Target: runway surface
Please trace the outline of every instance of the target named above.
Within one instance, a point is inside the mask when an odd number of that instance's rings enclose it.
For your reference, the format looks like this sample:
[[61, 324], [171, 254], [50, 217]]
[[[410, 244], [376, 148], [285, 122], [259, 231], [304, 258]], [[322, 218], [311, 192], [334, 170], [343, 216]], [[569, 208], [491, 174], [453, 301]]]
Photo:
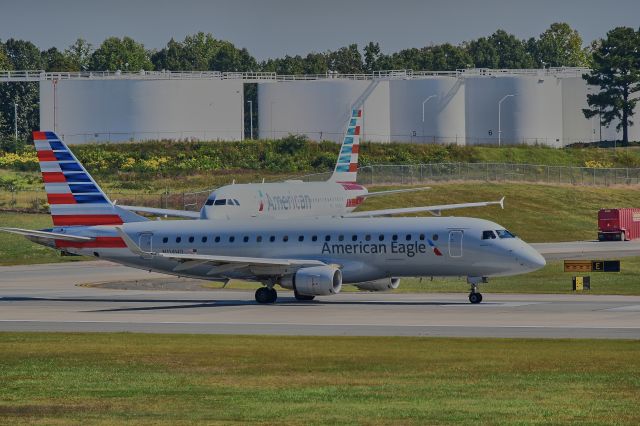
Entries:
[[484, 288], [484, 303], [471, 306], [465, 294], [342, 293], [335, 296], [321, 297], [312, 302], [297, 302], [291, 292], [280, 291], [278, 303], [274, 305], [257, 305], [251, 291], [229, 290], [131, 290], [84, 286], [88, 283], [145, 280], [163, 276], [99, 261], [60, 264], [0, 267], [0, 331], [76, 331], [176, 333], [312, 335], [517, 337], [574, 338], [619, 338], [640, 339], [640, 296], [542, 295], [522, 295], [490, 294], [490, 284]]

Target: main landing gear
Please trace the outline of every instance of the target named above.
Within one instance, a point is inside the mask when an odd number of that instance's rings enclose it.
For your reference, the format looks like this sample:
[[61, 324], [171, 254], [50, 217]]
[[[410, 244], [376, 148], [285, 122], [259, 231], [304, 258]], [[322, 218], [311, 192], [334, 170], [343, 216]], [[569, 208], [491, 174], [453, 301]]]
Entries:
[[482, 302], [482, 294], [478, 290], [478, 284], [487, 282], [487, 277], [467, 277], [467, 281], [471, 287], [470, 291], [469, 298], [470, 303], [474, 304], [478, 304]]
[[277, 298], [277, 291], [273, 287], [269, 287], [265, 286], [266, 287], [261, 287], [256, 290], [255, 295], [255, 299], [258, 303], [265, 304], [272, 304], [276, 302]]

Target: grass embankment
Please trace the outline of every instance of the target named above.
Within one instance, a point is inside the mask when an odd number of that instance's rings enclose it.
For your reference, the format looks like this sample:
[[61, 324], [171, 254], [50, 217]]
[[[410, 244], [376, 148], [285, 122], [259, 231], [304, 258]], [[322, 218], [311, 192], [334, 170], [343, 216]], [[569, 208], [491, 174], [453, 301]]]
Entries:
[[[119, 144], [93, 144], [72, 146], [73, 151], [91, 174], [107, 188], [115, 190], [134, 190], [147, 192], [182, 191], [186, 188], [207, 188], [231, 182], [230, 174], [239, 179], [256, 181], [272, 178], [330, 171], [334, 167], [339, 148], [338, 144], [329, 142], [315, 143], [294, 136], [280, 141], [210, 142], [154, 142]], [[395, 144], [363, 143], [360, 149], [360, 165], [381, 164], [410, 164], [452, 162], [490, 162], [605, 167], [640, 167], [640, 151], [636, 147], [623, 149], [575, 148], [558, 149], [539, 146], [490, 147], [423, 144]], [[0, 186], [11, 185], [23, 190], [41, 188], [35, 151], [29, 146], [20, 154], [0, 153], [0, 166], [5, 172], [0, 174]]]
[[499, 424], [639, 424], [637, 405], [640, 388], [638, 343], [630, 341], [334, 337], [294, 337], [122, 334], [0, 333], [0, 416], [5, 424], [105, 424], [250, 423], [273, 424], [476, 424], [480, 423]]

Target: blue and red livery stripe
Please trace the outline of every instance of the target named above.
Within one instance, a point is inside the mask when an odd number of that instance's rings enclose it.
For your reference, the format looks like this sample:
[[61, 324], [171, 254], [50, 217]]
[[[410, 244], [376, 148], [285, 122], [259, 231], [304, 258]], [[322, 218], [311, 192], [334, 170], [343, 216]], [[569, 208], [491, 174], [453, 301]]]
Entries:
[[436, 256], [442, 256], [442, 254], [438, 247], [436, 246], [432, 240], [428, 239], [427, 240], [429, 244], [431, 248], [432, 246], [433, 251]]

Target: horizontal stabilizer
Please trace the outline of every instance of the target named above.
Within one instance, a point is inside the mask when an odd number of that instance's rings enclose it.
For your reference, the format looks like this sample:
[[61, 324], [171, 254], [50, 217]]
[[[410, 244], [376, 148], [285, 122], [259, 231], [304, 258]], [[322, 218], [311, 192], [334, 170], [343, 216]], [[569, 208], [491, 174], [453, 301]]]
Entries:
[[421, 187], [419, 188], [411, 188], [401, 189], [382, 191], [373, 192], [362, 195], [362, 197], [367, 198], [375, 196], [393, 195], [393, 194], [413, 192], [422, 191], [431, 189], [431, 187]]
[[391, 209], [378, 210], [355, 212], [344, 214], [343, 217], [348, 218], [376, 217], [383, 216], [388, 216], [419, 213], [428, 212], [439, 217], [442, 211], [466, 208], [483, 207], [494, 205], [498, 205], [504, 209], [504, 197], [498, 201], [493, 201], [440, 205], [416, 207]]
[[179, 217], [193, 219], [200, 219], [200, 212], [181, 210], [167, 209], [157, 208], [138, 206], [133, 206], [119, 205], [118, 207], [125, 210], [146, 213], [161, 216]]
[[71, 235], [59, 233], [44, 231], [30, 230], [18, 228], [0, 227], [0, 231], [11, 233], [28, 237], [32, 237], [48, 239], [69, 241], [78, 242], [84, 242], [93, 240], [93, 238], [88, 237]]

